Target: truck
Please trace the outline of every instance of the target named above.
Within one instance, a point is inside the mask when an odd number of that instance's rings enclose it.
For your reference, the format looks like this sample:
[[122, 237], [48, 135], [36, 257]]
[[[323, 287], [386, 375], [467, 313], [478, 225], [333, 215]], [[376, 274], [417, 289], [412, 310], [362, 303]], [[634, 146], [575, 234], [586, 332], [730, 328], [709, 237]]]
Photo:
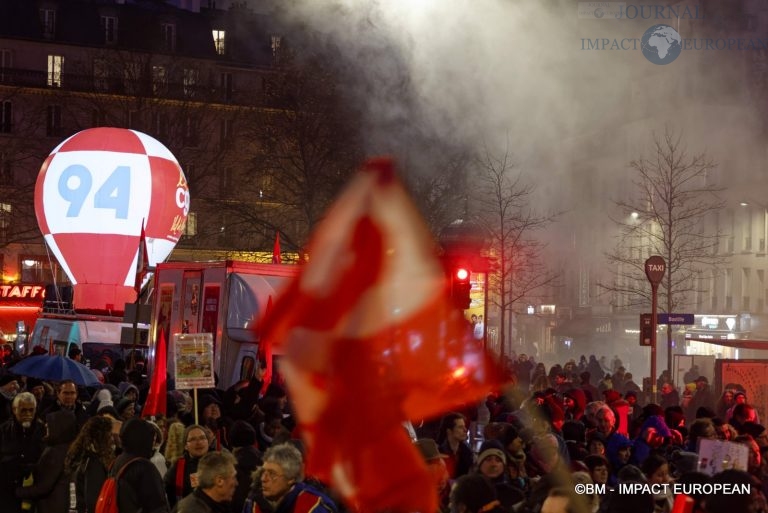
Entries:
[[93, 369], [110, 370], [119, 358], [127, 362], [132, 351], [137, 351], [145, 359], [149, 348], [148, 344], [149, 324], [138, 323], [139, 337], [134, 344], [134, 332], [132, 323], [124, 322], [123, 317], [87, 315], [74, 313], [67, 314], [61, 313], [57, 314], [47, 313], [44, 309], [34, 326], [27, 348], [27, 354], [34, 353], [36, 348], [41, 348], [43, 353], [67, 355], [74, 344], [82, 350], [82, 362]]
[[213, 371], [218, 378], [217, 388], [226, 389], [242, 380], [251, 379], [259, 362], [258, 351], [261, 338], [259, 323], [266, 312], [270, 301], [274, 302], [292, 277], [297, 276], [299, 265], [265, 264], [226, 260], [207, 262], [168, 262], [158, 264], [155, 269], [150, 331], [150, 367], [153, 363], [154, 349], [161, 334], [165, 337], [167, 350], [167, 371], [172, 378], [175, 373], [175, 359], [174, 334], [211, 333], [213, 341]]

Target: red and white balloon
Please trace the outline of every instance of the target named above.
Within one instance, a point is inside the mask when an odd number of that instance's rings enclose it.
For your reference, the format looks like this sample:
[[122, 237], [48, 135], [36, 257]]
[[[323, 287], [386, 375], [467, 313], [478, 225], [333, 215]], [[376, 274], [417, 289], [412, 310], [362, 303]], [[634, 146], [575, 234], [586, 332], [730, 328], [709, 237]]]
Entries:
[[189, 191], [186, 178], [176, 158], [162, 143], [147, 135], [133, 130], [102, 127], [82, 131], [67, 139], [54, 149], [45, 161], [37, 179], [35, 193], [35, 210], [38, 223], [48, 245], [75, 286], [75, 307], [79, 309], [122, 309], [124, 303], [136, 299], [133, 290], [142, 222], [145, 226], [149, 264], [153, 266], [165, 260], [179, 240], [184, 228], [190, 205]]

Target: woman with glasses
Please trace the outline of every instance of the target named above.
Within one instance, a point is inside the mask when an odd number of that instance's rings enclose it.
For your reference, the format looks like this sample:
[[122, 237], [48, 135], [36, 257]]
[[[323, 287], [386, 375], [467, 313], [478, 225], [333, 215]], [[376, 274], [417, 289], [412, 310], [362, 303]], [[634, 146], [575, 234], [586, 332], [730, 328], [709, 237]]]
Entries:
[[164, 477], [165, 488], [169, 503], [172, 507], [182, 498], [190, 494], [198, 484], [197, 479], [197, 468], [200, 459], [209, 452], [211, 440], [208, 435], [206, 430], [202, 425], [193, 424], [186, 428], [184, 434], [184, 454], [170, 466]]
[[286, 443], [270, 447], [265, 453], [263, 459], [263, 466], [254, 472], [252, 482], [252, 488], [243, 508], [243, 513], [270, 513], [274, 512], [287, 513], [338, 513], [335, 503], [321, 491], [304, 482], [302, 455], [298, 449], [290, 444]]

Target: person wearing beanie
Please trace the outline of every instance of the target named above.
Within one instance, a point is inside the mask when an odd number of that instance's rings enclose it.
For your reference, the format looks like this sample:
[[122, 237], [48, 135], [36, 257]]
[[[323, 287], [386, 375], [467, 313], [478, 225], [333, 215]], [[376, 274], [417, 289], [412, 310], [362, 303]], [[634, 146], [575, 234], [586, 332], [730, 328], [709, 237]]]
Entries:
[[251, 475], [256, 469], [262, 465], [262, 455], [256, 446], [256, 431], [252, 425], [244, 420], [237, 420], [232, 425], [230, 433], [230, 440], [232, 447], [232, 452], [236, 460], [236, 472], [238, 483], [232, 502], [232, 511], [241, 512], [251, 486]]
[[459, 513], [500, 513], [505, 511], [502, 507], [492, 483], [480, 474], [468, 474], [457, 479], [450, 493], [450, 501], [451, 511]]
[[136, 416], [136, 409], [135, 407], [136, 403], [131, 399], [127, 398], [123, 398], [116, 404], [115, 409], [119, 416], [118, 420], [126, 421], [135, 416]]
[[566, 420], [573, 420], [580, 421], [584, 415], [584, 413], [587, 402], [586, 394], [582, 389], [576, 388], [571, 388], [563, 394], [564, 399], [565, 413]]
[[501, 505], [504, 509], [509, 510], [516, 504], [525, 499], [524, 495], [520, 489], [513, 486], [506, 468], [508, 459], [501, 442], [494, 440], [487, 440], [481, 445], [477, 461], [477, 472], [488, 479], [493, 485]]

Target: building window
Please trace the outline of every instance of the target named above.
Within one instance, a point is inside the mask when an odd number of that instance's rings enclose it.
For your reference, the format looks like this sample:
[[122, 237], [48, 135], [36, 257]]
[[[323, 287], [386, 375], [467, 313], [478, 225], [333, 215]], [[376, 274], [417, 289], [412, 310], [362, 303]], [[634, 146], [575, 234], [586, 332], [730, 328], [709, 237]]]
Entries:
[[103, 59], [93, 59], [93, 67], [94, 89], [98, 92], [107, 92], [109, 89], [109, 70], [108, 63]]
[[199, 143], [199, 124], [198, 120], [191, 116], [186, 117], [185, 130], [185, 140], [186, 146], [191, 147], [197, 147]]
[[230, 146], [231, 140], [233, 136], [233, 120], [229, 119], [221, 119], [220, 140], [220, 148], [224, 149]]
[[6, 49], [0, 49], [0, 82], [5, 82], [10, 80], [9, 71], [12, 66], [12, 54], [10, 50]]
[[195, 96], [195, 94], [199, 80], [199, 70], [188, 68], [183, 69], [183, 92], [186, 97], [191, 98]]
[[0, 133], [11, 133], [13, 126], [13, 106], [12, 102], [7, 100], [0, 103]]
[[62, 131], [61, 114], [61, 107], [57, 105], [52, 105], [47, 107], [46, 135], [50, 137], [57, 136], [61, 136]]
[[281, 49], [280, 51], [282, 39], [281, 36], [276, 35], [272, 35], [270, 43], [273, 58], [276, 62], [280, 59]]
[[225, 31], [221, 30], [213, 30], [213, 39], [216, 53], [219, 55], [225, 55]]
[[4, 153], [0, 153], [0, 182], [4, 185], [13, 185], [15, 181], [12, 169], [11, 160], [8, 155], [9, 154], [2, 152]]
[[152, 66], [152, 75], [153, 95], [160, 95], [165, 93], [166, 89], [167, 82], [166, 69], [164, 66]]
[[115, 44], [117, 41], [118, 19], [112, 16], [101, 16], [101, 25], [104, 35], [104, 42], [107, 44]]
[[139, 93], [142, 85], [141, 83], [143, 75], [141, 62], [128, 62], [124, 64], [123, 71], [125, 92], [130, 95], [134, 95]]
[[222, 93], [222, 99], [228, 101], [232, 100], [233, 85], [232, 74], [228, 72], [222, 72], [220, 75], [220, 85]]
[[12, 205], [10, 203], [6, 203], [2, 202], [0, 205], [0, 237], [3, 241], [7, 241], [11, 224]]
[[60, 55], [48, 55], [47, 62], [47, 85], [50, 87], [55, 87], [60, 88], [62, 85], [62, 77], [64, 57]]
[[40, 9], [40, 19], [43, 37], [49, 39], [55, 37], [56, 23], [56, 11], [52, 9]]
[[189, 211], [184, 228], [183, 235], [190, 237], [197, 235], [197, 216], [195, 212]]
[[165, 137], [167, 132], [167, 121], [165, 116], [161, 113], [155, 113], [153, 122], [155, 133], [158, 137]]
[[132, 129], [140, 129], [140, 113], [137, 111], [128, 111], [127, 115], [126, 124], [127, 128]]
[[161, 24], [161, 34], [163, 45], [164, 50], [171, 52], [175, 51], [176, 39], [176, 28], [174, 24], [166, 23]]

